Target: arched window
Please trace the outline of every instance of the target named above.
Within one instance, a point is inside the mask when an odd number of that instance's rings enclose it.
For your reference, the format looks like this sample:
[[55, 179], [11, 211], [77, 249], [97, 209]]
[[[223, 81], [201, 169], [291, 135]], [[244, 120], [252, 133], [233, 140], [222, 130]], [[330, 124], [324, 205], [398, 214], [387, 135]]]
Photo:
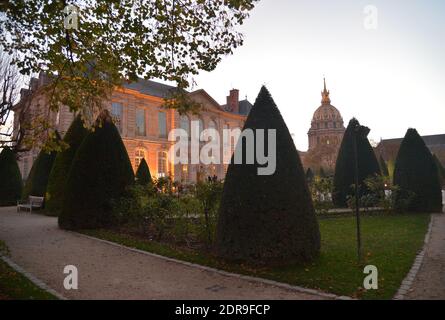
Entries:
[[158, 153], [158, 177], [165, 177], [167, 173], [167, 152], [162, 151]]
[[136, 149], [135, 154], [135, 169], [137, 170], [143, 158], [144, 160], [145, 158], [145, 150], [143, 149]]
[[190, 124], [188, 116], [184, 115], [181, 115], [180, 118], [180, 128], [186, 131], [189, 136], [190, 134]]

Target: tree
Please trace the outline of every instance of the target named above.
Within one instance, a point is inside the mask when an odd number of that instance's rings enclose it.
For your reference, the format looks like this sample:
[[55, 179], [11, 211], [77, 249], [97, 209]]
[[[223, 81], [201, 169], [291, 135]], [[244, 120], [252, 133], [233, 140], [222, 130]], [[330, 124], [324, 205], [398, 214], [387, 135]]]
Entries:
[[66, 190], [67, 173], [70, 171], [70, 168], [76, 152], [88, 132], [84, 127], [83, 122], [80, 116], [77, 116], [66, 133], [63, 140], [66, 145], [64, 150], [58, 153], [56, 157], [50, 174], [45, 198], [46, 202], [46, 210], [50, 213], [57, 215], [62, 208], [64, 197]]
[[17, 201], [21, 196], [23, 186], [20, 171], [16, 159], [15, 155], [9, 147], [4, 147], [0, 155], [0, 206], [4, 206], [15, 205]]
[[379, 165], [372, 147], [369, 142], [366, 136], [355, 134], [354, 127], [355, 128], [360, 125], [357, 119], [353, 118], [350, 121], [343, 138], [337, 159], [334, 177], [333, 203], [337, 207], [347, 207], [347, 198], [355, 196], [353, 186], [355, 183], [355, 164], [354, 147], [355, 135], [357, 136], [358, 179], [359, 193], [360, 198], [366, 195], [370, 194], [370, 190], [365, 186], [364, 180], [377, 174], [381, 174]]
[[[89, 116], [97, 109], [102, 110], [102, 100], [108, 97], [116, 86], [121, 86], [124, 81], [135, 81], [139, 76], [148, 79], [155, 78], [177, 82], [179, 89], [175, 95], [181, 98], [184, 89], [190, 85], [192, 76], [198, 74], [199, 70], [212, 71], [224, 56], [230, 54], [243, 43], [242, 34], [237, 30], [253, 8], [256, 0], [219, 0], [207, 1], [185, 0], [104, 1], [90, 0], [57, 1], [23, 0], [14, 1], [8, 0], [0, 6], [0, 42], [8, 53], [17, 52], [17, 57], [14, 61], [24, 75], [44, 71], [53, 78], [46, 90], [51, 96], [50, 105], [53, 110], [58, 110], [60, 104], [70, 107], [71, 111], [80, 111], [89, 126]], [[180, 111], [186, 111], [194, 104], [180, 103], [169, 103]]]
[[381, 154], [380, 153], [379, 159], [379, 163], [382, 175], [387, 176], [389, 176], [389, 172], [388, 167], [386, 163]]
[[13, 142], [15, 142], [21, 138], [22, 128], [17, 131], [14, 138], [13, 136], [11, 111], [13, 106], [18, 99], [22, 78], [16, 66], [11, 64], [13, 57], [1, 50], [0, 53], [0, 147], [4, 145], [9, 145]]
[[136, 183], [142, 185], [147, 185], [152, 184], [152, 179], [149, 168], [145, 160], [146, 159], [142, 159], [137, 170], [135, 178], [136, 178]]
[[[48, 152], [46, 149], [42, 149], [34, 162], [24, 187], [23, 192], [22, 198], [26, 200], [30, 196], [35, 196], [44, 197], [46, 193], [49, 177], [57, 152], [55, 151]], [[60, 136], [56, 131], [54, 134], [55, 138], [50, 138], [55, 141], [60, 141]]]
[[97, 121], [93, 131], [89, 132], [78, 149], [72, 163], [68, 176], [63, 206], [59, 216], [59, 227], [66, 229], [84, 229], [108, 226], [113, 223], [112, 210], [112, 201], [122, 197], [127, 187], [134, 183], [134, 175], [128, 155], [117, 128], [113, 123], [110, 115], [107, 110], [103, 110]]
[[[257, 170], [264, 166], [255, 160], [253, 164], [248, 164], [246, 160], [240, 164], [235, 164], [233, 155], [226, 175], [221, 202], [217, 227], [216, 250], [218, 255], [223, 258], [233, 260], [240, 260], [264, 263], [285, 263], [310, 261], [318, 256], [320, 247], [320, 238], [319, 229], [304, 172], [300, 159], [288, 129], [268, 90], [263, 86], [247, 119], [243, 131], [247, 135], [249, 131], [254, 135], [254, 139], [265, 146], [265, 153], [273, 152], [269, 145], [268, 130], [276, 130], [276, 153], [268, 155], [276, 160], [275, 171], [269, 175], [261, 175]], [[248, 150], [244, 139], [240, 138], [236, 147], [235, 154], [240, 153], [246, 159]], [[264, 141], [259, 140], [259, 133], [254, 129], [265, 129]]]
[[404, 210], [410, 212], [442, 212], [442, 206], [441, 188], [436, 164], [431, 153], [418, 133], [415, 129], [409, 128], [401, 144], [397, 155], [394, 176], [394, 183], [399, 189], [395, 197], [395, 209]]

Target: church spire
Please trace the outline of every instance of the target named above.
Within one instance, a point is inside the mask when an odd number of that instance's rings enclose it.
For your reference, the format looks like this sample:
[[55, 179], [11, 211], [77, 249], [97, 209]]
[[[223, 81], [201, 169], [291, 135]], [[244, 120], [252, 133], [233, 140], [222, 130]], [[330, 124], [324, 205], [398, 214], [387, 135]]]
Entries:
[[321, 93], [322, 97], [322, 104], [330, 104], [331, 102], [329, 95], [330, 94], [329, 90], [326, 89], [326, 84], [325, 77], [323, 78], [324, 84], [324, 89]]

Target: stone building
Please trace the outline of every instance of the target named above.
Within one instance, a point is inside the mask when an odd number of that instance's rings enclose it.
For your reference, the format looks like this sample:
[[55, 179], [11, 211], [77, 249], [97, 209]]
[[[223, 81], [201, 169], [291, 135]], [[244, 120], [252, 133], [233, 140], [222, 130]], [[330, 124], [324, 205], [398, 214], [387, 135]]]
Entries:
[[313, 115], [310, 128], [308, 132], [308, 137], [309, 147], [307, 152], [299, 152], [305, 169], [310, 168], [315, 172], [319, 172], [321, 168], [327, 173], [333, 174], [337, 156], [345, 130], [343, 119], [338, 109], [331, 104], [330, 91], [326, 89], [326, 82], [324, 78], [324, 87], [321, 93], [322, 99], [321, 104], [316, 110]]
[[[135, 172], [143, 157], [147, 162], [153, 177], [162, 177], [171, 175], [174, 180], [192, 183], [209, 176], [216, 175], [219, 179], [223, 179], [228, 166], [222, 163], [205, 165], [197, 164], [182, 164], [174, 165], [168, 154], [170, 147], [174, 142], [168, 140], [168, 133], [175, 128], [181, 128], [190, 133], [191, 121], [199, 124], [199, 130], [214, 128], [222, 135], [222, 129], [229, 129], [242, 128], [252, 105], [247, 99], [240, 101], [238, 89], [232, 89], [227, 97], [227, 104], [221, 105], [217, 102], [203, 89], [198, 90], [188, 93], [190, 98], [202, 105], [203, 111], [198, 115], [181, 115], [175, 110], [163, 108], [164, 99], [169, 95], [174, 87], [149, 80], [140, 79], [139, 81], [125, 85], [121, 88], [117, 88], [112, 94], [110, 101], [105, 101], [104, 106], [111, 112], [126, 148]], [[49, 110], [48, 105], [48, 97], [42, 92], [41, 88], [48, 80], [46, 76], [42, 74], [37, 78], [32, 78], [29, 90], [22, 90], [20, 102], [13, 109], [15, 115], [14, 127], [16, 132], [20, 125], [20, 114], [25, 112], [25, 120], [35, 119], [40, 115], [48, 118], [58, 132], [63, 136], [75, 117], [66, 106], [62, 106], [57, 113]], [[39, 150], [35, 148], [21, 155], [19, 165], [23, 178], [26, 179]], [[225, 149], [233, 151], [236, 142], [233, 138], [230, 148]], [[224, 148], [221, 142], [221, 155]]]

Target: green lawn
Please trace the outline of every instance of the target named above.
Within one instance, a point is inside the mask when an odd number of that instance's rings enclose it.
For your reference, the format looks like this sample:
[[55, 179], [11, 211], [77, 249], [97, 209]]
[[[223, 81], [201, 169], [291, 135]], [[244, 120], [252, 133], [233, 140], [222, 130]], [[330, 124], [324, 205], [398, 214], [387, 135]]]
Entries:
[[[0, 300], [27, 300], [32, 299], [39, 300], [56, 299], [56, 297], [34, 285], [31, 281], [19, 273], [18, 273], [2, 260], [0, 260]], [[0, 241], [0, 254], [7, 254], [7, 250], [6, 246], [4, 242]]]
[[[82, 232], [93, 236], [162, 255], [233, 272], [271, 279], [287, 283], [321, 290], [341, 295], [345, 295], [363, 299], [390, 299], [396, 292], [401, 282], [409, 271], [417, 253], [422, 247], [424, 238], [429, 222], [429, 215], [423, 214], [395, 215], [363, 216], [362, 221], [362, 235], [365, 258], [365, 263], [359, 267], [356, 256], [355, 219], [351, 217], [344, 217], [320, 220], [320, 229], [322, 237], [322, 245], [321, 256], [315, 263], [307, 265], [294, 265], [285, 267], [261, 268], [231, 263], [225, 263], [210, 255], [174, 247], [138, 238], [108, 230], [91, 230]], [[370, 264], [374, 265], [378, 268], [379, 276], [379, 290], [362, 290], [363, 279], [367, 275], [363, 273], [363, 266]]]

